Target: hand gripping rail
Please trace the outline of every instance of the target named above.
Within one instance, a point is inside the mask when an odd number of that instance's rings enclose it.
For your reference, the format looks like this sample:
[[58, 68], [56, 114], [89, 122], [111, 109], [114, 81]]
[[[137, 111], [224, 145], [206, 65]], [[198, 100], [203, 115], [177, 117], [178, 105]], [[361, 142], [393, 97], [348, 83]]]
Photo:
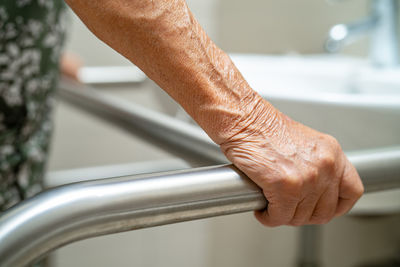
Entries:
[[[71, 184], [46, 191], [29, 200], [25, 201], [3, 214], [0, 219], [0, 266], [23, 266], [34, 261], [54, 249], [75, 241], [91, 237], [148, 227], [209, 217], [249, 211], [266, 208], [267, 203], [259, 188], [232, 165], [218, 166], [155, 174], [131, 176]], [[363, 179], [367, 192], [400, 187], [400, 149], [393, 151], [384, 151], [355, 156], [350, 156], [350, 160], [355, 164]], [[370, 174], [369, 169], [375, 171]]]
[[[259, 188], [232, 165], [218, 166], [154, 174], [130, 176], [76, 183], [49, 190], [21, 203], [3, 214], [0, 218], [0, 266], [24, 266], [36, 260], [54, 249], [75, 241], [91, 237], [148, 227], [184, 221], [266, 208], [267, 203]], [[367, 192], [400, 187], [400, 148], [389, 150], [373, 151], [349, 155], [349, 159], [354, 163], [362, 178]], [[203, 146], [202, 154], [206, 159], [209, 154], [214, 161], [219, 157], [212, 145]], [[198, 144], [207, 139], [190, 136], [197, 131], [177, 133], [185, 140], [196, 139]], [[124, 111], [114, 106], [114, 114]], [[144, 123], [145, 119], [139, 116], [139, 121]], [[97, 104], [105, 104], [97, 99]], [[206, 146], [212, 151], [207, 151]]]

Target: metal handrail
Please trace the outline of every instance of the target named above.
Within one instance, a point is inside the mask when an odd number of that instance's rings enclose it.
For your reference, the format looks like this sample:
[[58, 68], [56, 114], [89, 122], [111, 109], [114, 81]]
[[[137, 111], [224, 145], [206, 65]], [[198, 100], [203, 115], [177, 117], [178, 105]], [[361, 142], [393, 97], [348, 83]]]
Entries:
[[72, 242], [91, 237], [147, 227], [246, 211], [261, 209], [266, 206], [266, 202], [259, 188], [232, 166], [218, 166], [220, 167], [203, 168], [149, 175], [132, 176], [83, 182], [59, 187], [42, 193], [31, 199], [23, 202], [5, 213], [0, 220], [0, 266], [23, 266], [32, 262], [53, 249]]
[[94, 89], [72, 80], [64, 77], [61, 81], [60, 86], [60, 95], [63, 100], [104, 120], [111, 124], [115, 125], [122, 129], [126, 130], [160, 147], [184, 157], [191, 155], [205, 164], [222, 164], [229, 163], [218, 147], [207, 135], [201, 128], [164, 114], [111, 95], [102, 93]]
[[[21, 203], [3, 214], [0, 219], [0, 266], [22, 266], [33, 262], [52, 250], [72, 242], [91, 237], [147, 227], [266, 208], [267, 203], [260, 189], [232, 165], [225, 165], [181, 171], [106, 179], [71, 184], [46, 191], [33, 198]], [[194, 140], [194, 147], [204, 145], [200, 150], [201, 156], [217, 161], [219, 157], [215, 145], [205, 145], [210, 142], [204, 135], [199, 135], [197, 130], [186, 132], [174, 129], [175, 124], [169, 125], [163, 121], [158, 125], [155, 118], [146, 114], [150, 112], [131, 104], [125, 106], [87, 91], [82, 91], [86, 98], [88, 105], [106, 107], [106, 111], [115, 116], [123, 114], [125, 122], [135, 117], [143, 127], [143, 131], [158, 138], [162, 138], [146, 124], [146, 120], [155, 127], [163, 127], [163, 131], [171, 134], [167, 138], [174, 138], [171, 132], [175, 131], [183, 142], [191, 145]], [[350, 160], [354, 164], [361, 175], [367, 192], [400, 187], [400, 148], [385, 150], [348, 154]], [[135, 107], [139, 112], [135, 113]]]
[[[266, 208], [267, 203], [260, 189], [236, 168], [230, 165], [210, 167], [146, 175], [131, 176], [83, 182], [63, 186], [44, 192], [29, 200], [23, 202], [5, 213], [0, 219], [0, 266], [23, 266], [34, 261], [54, 249], [75, 241], [95, 236], [178, 222]], [[349, 157], [361, 174], [367, 192], [400, 187], [400, 149], [389, 151], [382, 151], [356, 156]], [[368, 171], [374, 165], [378, 170], [369, 175]]]

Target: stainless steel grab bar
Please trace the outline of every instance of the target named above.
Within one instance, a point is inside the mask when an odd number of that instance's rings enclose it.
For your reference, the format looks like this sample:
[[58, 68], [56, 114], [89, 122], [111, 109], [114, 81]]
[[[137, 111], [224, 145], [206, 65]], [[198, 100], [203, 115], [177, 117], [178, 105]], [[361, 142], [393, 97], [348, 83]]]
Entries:
[[[267, 204], [259, 188], [235, 168], [227, 165], [156, 174], [131, 176], [77, 183], [56, 188], [42, 193], [35, 197], [20, 204], [3, 214], [0, 219], [0, 266], [23, 266], [34, 261], [54, 249], [72, 242], [90, 237], [165, 224], [265, 208]], [[167, 135], [167, 141], [179, 145], [188, 144], [192, 150], [200, 146], [200, 156], [216, 161], [224, 161], [216, 147], [196, 127], [171, 119], [166, 124], [164, 119], [154, 118], [150, 111], [137, 107], [132, 104], [124, 105], [89, 91], [70, 93], [94, 109], [105, 108], [105, 112], [121, 120], [125, 126], [133, 123], [154, 138], [165, 138], [149, 126], [161, 127]], [[367, 192], [400, 187], [400, 148], [366, 152], [347, 155], [362, 176]], [[176, 129], [176, 125], [181, 125], [183, 129]], [[175, 139], [174, 134], [178, 134], [179, 138]], [[85, 95], [80, 99], [79, 94]]]
[[[210, 167], [155, 174], [132, 176], [83, 182], [59, 187], [42, 193], [31, 199], [23, 202], [5, 213], [0, 219], [0, 266], [23, 266], [54, 249], [75, 241], [95, 236], [178, 222], [265, 208], [267, 203], [258, 187], [232, 165]], [[364, 184], [367, 192], [400, 187], [400, 148], [395, 151], [378, 151], [367, 154], [349, 157], [362, 175]], [[379, 169], [371, 174], [366, 172], [373, 166]]]
[[77, 183], [56, 188], [42, 193], [31, 199], [20, 204], [6, 212], [0, 219], [0, 266], [23, 266], [37, 259], [42, 255], [60, 246], [85, 238], [153, 226], [258, 209], [266, 207], [266, 202], [259, 188], [232, 166], [220, 166], [149, 175], [132, 176]]

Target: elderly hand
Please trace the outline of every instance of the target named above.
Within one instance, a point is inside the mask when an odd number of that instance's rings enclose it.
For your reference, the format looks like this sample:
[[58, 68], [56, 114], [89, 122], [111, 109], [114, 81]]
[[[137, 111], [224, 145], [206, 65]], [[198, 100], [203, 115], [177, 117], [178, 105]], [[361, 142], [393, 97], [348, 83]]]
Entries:
[[355, 169], [343, 153], [339, 144], [333, 137], [316, 131], [292, 120], [269, 105], [263, 99], [259, 99], [251, 115], [236, 125], [235, 129], [236, 133], [222, 143], [221, 148], [229, 160], [261, 187], [269, 203], [267, 210], [255, 212], [257, 219], [266, 226], [290, 225], [297, 226], [307, 224], [321, 224], [326, 223], [336, 216], [341, 215], [349, 211], [362, 194], [364, 189], [361, 181]]

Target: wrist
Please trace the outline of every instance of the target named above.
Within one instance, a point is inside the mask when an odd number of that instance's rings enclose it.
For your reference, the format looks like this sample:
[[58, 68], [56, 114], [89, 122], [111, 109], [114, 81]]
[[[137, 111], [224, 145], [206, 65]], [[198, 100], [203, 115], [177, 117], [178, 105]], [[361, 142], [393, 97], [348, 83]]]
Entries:
[[235, 108], [236, 112], [236, 116], [227, 116], [225, 119], [223, 115], [219, 118], [213, 120], [213, 124], [212, 131], [208, 131], [208, 129], [204, 128], [209, 135], [217, 144], [222, 145], [231, 141], [245, 138], [250, 135], [261, 135], [272, 134], [276, 131], [280, 124], [282, 114], [268, 102], [255, 92], [253, 90], [252, 94], [245, 98], [241, 101], [239, 107]]

